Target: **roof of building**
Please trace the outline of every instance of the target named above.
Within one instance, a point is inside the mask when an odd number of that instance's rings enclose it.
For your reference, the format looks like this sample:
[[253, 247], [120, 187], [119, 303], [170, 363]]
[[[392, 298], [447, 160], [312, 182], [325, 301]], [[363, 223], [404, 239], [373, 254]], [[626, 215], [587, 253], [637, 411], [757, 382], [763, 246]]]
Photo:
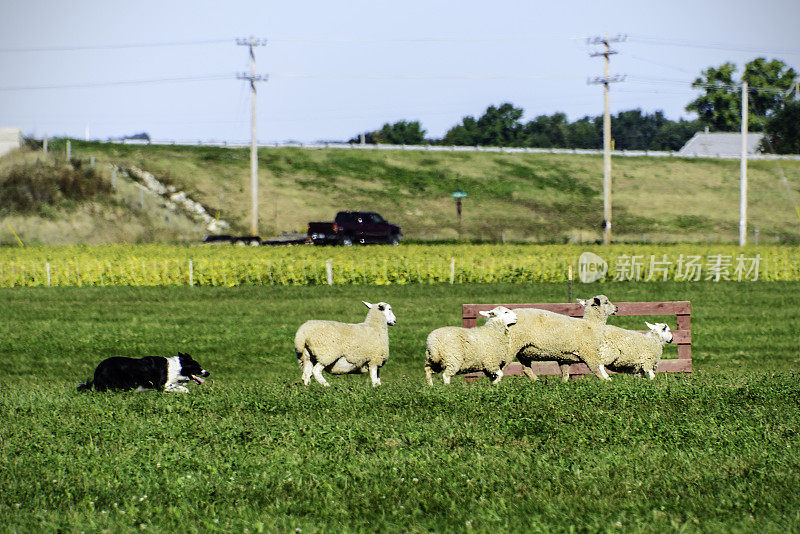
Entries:
[[12, 127], [0, 127], [0, 156], [2, 156], [21, 146], [22, 138], [22, 131], [20, 128]]
[[[741, 154], [741, 133], [723, 132], [715, 132], [711, 133], [703, 132], [698, 132], [677, 152], [681, 155], [715, 156], [726, 155], [728, 156]], [[763, 133], [747, 133], [747, 154], [756, 154], [763, 137]]]

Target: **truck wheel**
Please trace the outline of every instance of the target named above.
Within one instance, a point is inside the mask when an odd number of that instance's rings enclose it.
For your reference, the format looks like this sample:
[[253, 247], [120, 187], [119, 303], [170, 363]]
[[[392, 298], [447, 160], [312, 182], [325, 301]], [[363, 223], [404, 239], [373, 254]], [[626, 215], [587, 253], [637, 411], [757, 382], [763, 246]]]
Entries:
[[341, 244], [344, 246], [352, 246], [353, 242], [351, 237], [349, 236], [344, 236], [342, 239]]
[[398, 246], [400, 242], [400, 236], [397, 234], [392, 234], [394, 235], [390, 236], [389, 243], [390, 244], [394, 246]]

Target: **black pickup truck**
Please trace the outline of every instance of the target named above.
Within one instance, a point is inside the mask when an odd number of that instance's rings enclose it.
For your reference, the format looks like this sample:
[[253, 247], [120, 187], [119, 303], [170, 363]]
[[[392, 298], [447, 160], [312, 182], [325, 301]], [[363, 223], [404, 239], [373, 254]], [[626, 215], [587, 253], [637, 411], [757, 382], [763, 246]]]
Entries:
[[401, 228], [388, 222], [377, 213], [371, 212], [342, 211], [336, 214], [334, 222], [309, 222], [308, 227], [308, 238], [316, 245], [331, 244], [338, 244], [347, 246], [357, 243], [365, 244], [370, 243], [385, 243], [397, 245], [402, 237]]

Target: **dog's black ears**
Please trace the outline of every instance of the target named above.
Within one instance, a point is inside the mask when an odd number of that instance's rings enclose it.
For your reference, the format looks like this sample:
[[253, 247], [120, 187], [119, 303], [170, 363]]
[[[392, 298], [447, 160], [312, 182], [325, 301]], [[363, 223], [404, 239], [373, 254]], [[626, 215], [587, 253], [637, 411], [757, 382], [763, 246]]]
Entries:
[[186, 358], [191, 358], [191, 356], [189, 354], [185, 353], [183, 353], [179, 351], [178, 353], [179, 357]]

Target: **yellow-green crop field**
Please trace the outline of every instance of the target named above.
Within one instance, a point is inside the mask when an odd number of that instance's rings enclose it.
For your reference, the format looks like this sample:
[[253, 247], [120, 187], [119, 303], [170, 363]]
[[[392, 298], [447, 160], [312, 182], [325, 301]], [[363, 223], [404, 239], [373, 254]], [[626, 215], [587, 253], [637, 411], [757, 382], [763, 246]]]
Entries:
[[289, 246], [275, 247], [146, 245], [130, 245], [6, 248], [0, 250], [0, 287], [31, 286], [164, 286], [312, 285], [476, 283], [503, 282], [517, 283], [567, 281], [570, 264], [577, 280], [580, 254], [591, 251], [607, 263], [606, 280], [628, 281], [699, 281], [703, 280], [768, 281], [800, 281], [800, 246], [766, 246], [741, 248], [731, 245], [614, 245], [610, 247], [563, 245], [500, 245], [472, 244], [439, 245], [405, 244], [400, 246], [342, 247]]

